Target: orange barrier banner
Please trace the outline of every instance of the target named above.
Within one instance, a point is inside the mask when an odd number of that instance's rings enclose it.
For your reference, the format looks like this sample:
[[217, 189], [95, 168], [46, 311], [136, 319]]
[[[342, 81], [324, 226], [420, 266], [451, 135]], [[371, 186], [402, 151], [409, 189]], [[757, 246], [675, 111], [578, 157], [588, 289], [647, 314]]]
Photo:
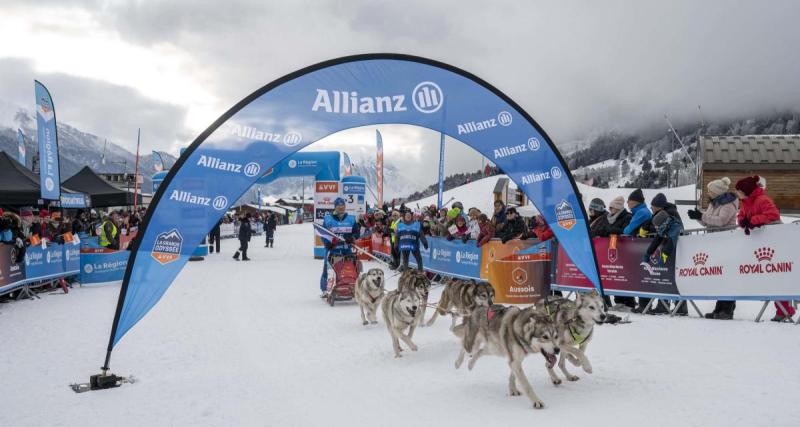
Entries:
[[489, 265], [488, 281], [492, 284], [495, 291], [495, 302], [510, 304], [535, 304], [550, 292], [550, 259], [549, 254], [537, 254], [511, 255], [503, 259], [492, 261]]
[[498, 239], [492, 239], [481, 247], [481, 259], [480, 278], [484, 280], [489, 280], [489, 268], [492, 261], [499, 260], [506, 258], [532, 246], [538, 242], [527, 240], [511, 240], [504, 244]]

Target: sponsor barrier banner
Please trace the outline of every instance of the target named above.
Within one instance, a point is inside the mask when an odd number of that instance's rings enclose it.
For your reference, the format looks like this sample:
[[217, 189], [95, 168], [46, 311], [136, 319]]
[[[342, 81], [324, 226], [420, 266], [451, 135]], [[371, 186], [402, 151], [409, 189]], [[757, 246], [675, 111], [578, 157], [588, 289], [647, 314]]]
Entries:
[[[453, 276], [467, 278], [480, 279], [481, 254], [481, 250], [476, 246], [475, 241], [468, 241], [465, 243], [459, 240], [448, 241], [442, 238], [428, 238], [429, 246], [428, 250], [421, 249], [423, 264], [430, 266], [430, 269], [437, 272], [443, 272]], [[429, 255], [429, 261], [425, 258]]]
[[[642, 256], [646, 251], [652, 239], [648, 238], [620, 237], [613, 236], [609, 238], [594, 238], [593, 242], [598, 259], [604, 290], [611, 295], [617, 295], [678, 296], [678, 290], [674, 280], [675, 262], [674, 257], [670, 257], [666, 265], [659, 265], [652, 261], [648, 263], [642, 262]], [[557, 260], [555, 284], [552, 289], [592, 289], [593, 286], [571, 261], [569, 257], [559, 244]], [[661, 256], [658, 251], [655, 258]]]
[[45, 249], [40, 245], [28, 247], [25, 256], [26, 281], [42, 280], [66, 275], [65, 274], [63, 258], [64, 254], [63, 245], [49, 243]]
[[[586, 217], [575, 184], [554, 144], [532, 118], [508, 97], [489, 84], [470, 74], [449, 65], [410, 56], [378, 54], [343, 58], [309, 67], [263, 87], [229, 110], [188, 147], [155, 194], [130, 267], [126, 273], [112, 330], [109, 349], [156, 304], [187, 261], [195, 246], [235, 201], [262, 177], [263, 173], [294, 153], [321, 139], [346, 129], [391, 123], [412, 125], [437, 130], [466, 144], [488, 158], [508, 175], [536, 206], [574, 262], [595, 286], [599, 286], [599, 277], [591, 251]], [[150, 255], [162, 235], [175, 228], [182, 238], [178, 260], [163, 265]], [[335, 181], [317, 181], [315, 199], [319, 209], [333, 209], [332, 202], [338, 192], [338, 176]], [[467, 265], [459, 268], [462, 274], [479, 276], [480, 266]]]
[[491, 262], [505, 258], [523, 251], [533, 246], [535, 242], [527, 240], [511, 240], [504, 244], [498, 239], [493, 239], [481, 246], [481, 261], [480, 278], [484, 280], [489, 280], [489, 269]]
[[86, 285], [122, 281], [130, 253], [129, 251], [113, 251], [111, 252], [85, 253], [81, 253], [80, 260], [80, 273], [79, 280], [82, 285]]
[[550, 268], [551, 264], [549, 254], [523, 254], [521, 255], [511, 255], [501, 260], [496, 260], [490, 263], [488, 282], [492, 284], [495, 291], [495, 302], [511, 304], [534, 304], [550, 292]]
[[70, 243], [62, 245], [63, 254], [62, 258], [63, 262], [62, 268], [65, 274], [71, 275], [79, 273], [81, 265], [80, 264], [80, 245]]
[[689, 299], [723, 299], [727, 297], [738, 299], [783, 299], [787, 300], [800, 298], [800, 251], [796, 248], [800, 238], [800, 224], [782, 224], [755, 229], [747, 237], [740, 229], [700, 235], [683, 236], [679, 239], [676, 263], [676, 282], [681, 295]]
[[45, 86], [36, 80], [35, 82], [36, 111], [38, 143], [40, 158], [39, 162], [40, 174], [40, 191], [42, 199], [53, 200], [60, 200], [61, 187], [56, 119], [53, 102], [49, 92]]
[[20, 283], [25, 281], [26, 277], [26, 272], [24, 262], [15, 262], [17, 255], [17, 251], [15, 246], [6, 244], [0, 244], [0, 293], [3, 293], [14, 288]]

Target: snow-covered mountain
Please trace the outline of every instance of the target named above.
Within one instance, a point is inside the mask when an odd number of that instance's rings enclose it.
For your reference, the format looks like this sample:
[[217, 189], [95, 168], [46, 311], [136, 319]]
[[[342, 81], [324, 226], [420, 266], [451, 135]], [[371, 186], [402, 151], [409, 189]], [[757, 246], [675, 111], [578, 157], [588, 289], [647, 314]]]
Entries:
[[[91, 167], [95, 172], [116, 173], [127, 172], [134, 173], [136, 160], [135, 154], [116, 144], [112, 141], [105, 142], [103, 138], [90, 133], [84, 132], [64, 122], [58, 122], [58, 136], [61, 174], [62, 180], [66, 180], [85, 166]], [[26, 148], [28, 155], [27, 167], [31, 167], [31, 157], [38, 151], [35, 116], [31, 111], [4, 104], [0, 110], [0, 150], [5, 151], [16, 159], [17, 151], [16, 129], [21, 128], [26, 136]], [[142, 188], [146, 190], [152, 188], [150, 180], [153, 170], [153, 161], [150, 153], [140, 153], [140, 171], [144, 176], [144, 183]], [[165, 160], [169, 165], [177, 159], [164, 153]], [[103, 164], [103, 157], [105, 151], [105, 164]]]
[[605, 188], [626, 187], [656, 188], [680, 186], [695, 183], [696, 179], [692, 160], [696, 161], [697, 153], [697, 142], [701, 135], [751, 135], [766, 134], [775, 135], [800, 133], [800, 113], [794, 112], [764, 114], [758, 117], [709, 122], [704, 126], [699, 123], [677, 125], [676, 130], [681, 137], [685, 150], [681, 146], [672, 132], [665, 132], [666, 126], [653, 125], [653, 130], [627, 134], [619, 133], [605, 133], [597, 136], [587, 145], [564, 156], [577, 180], [591, 183], [596, 186]]

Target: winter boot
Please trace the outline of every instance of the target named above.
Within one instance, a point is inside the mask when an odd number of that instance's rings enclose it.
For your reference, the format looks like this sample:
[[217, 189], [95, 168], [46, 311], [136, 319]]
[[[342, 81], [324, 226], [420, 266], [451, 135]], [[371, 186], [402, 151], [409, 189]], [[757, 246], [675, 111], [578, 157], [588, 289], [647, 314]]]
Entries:
[[715, 319], [722, 320], [732, 320], [733, 318], [733, 314], [728, 312], [720, 312], [716, 314]]
[[238, 262], [239, 260], [240, 253], [239, 251], [235, 251], [237, 252], [233, 255], [233, 259], [237, 260]]

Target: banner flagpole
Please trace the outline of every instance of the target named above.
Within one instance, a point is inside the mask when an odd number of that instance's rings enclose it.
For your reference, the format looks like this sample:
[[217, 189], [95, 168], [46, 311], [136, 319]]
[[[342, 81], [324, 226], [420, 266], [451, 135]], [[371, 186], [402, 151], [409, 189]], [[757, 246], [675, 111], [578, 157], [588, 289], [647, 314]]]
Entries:
[[376, 130], [376, 169], [377, 191], [376, 202], [378, 210], [382, 207], [384, 202], [383, 197], [383, 178], [384, 174], [383, 159], [383, 145], [382, 136], [379, 130]]
[[438, 185], [437, 204], [437, 208], [440, 209], [442, 208], [444, 185], [444, 165], [445, 143], [445, 135], [442, 131], [440, 134], [439, 165], [438, 172]]
[[134, 201], [133, 205], [134, 209], [133, 208], [134, 214], [137, 210], [138, 192], [139, 161], [140, 136], [140, 128], [137, 131], [137, 146], [135, 167], [134, 186]]

